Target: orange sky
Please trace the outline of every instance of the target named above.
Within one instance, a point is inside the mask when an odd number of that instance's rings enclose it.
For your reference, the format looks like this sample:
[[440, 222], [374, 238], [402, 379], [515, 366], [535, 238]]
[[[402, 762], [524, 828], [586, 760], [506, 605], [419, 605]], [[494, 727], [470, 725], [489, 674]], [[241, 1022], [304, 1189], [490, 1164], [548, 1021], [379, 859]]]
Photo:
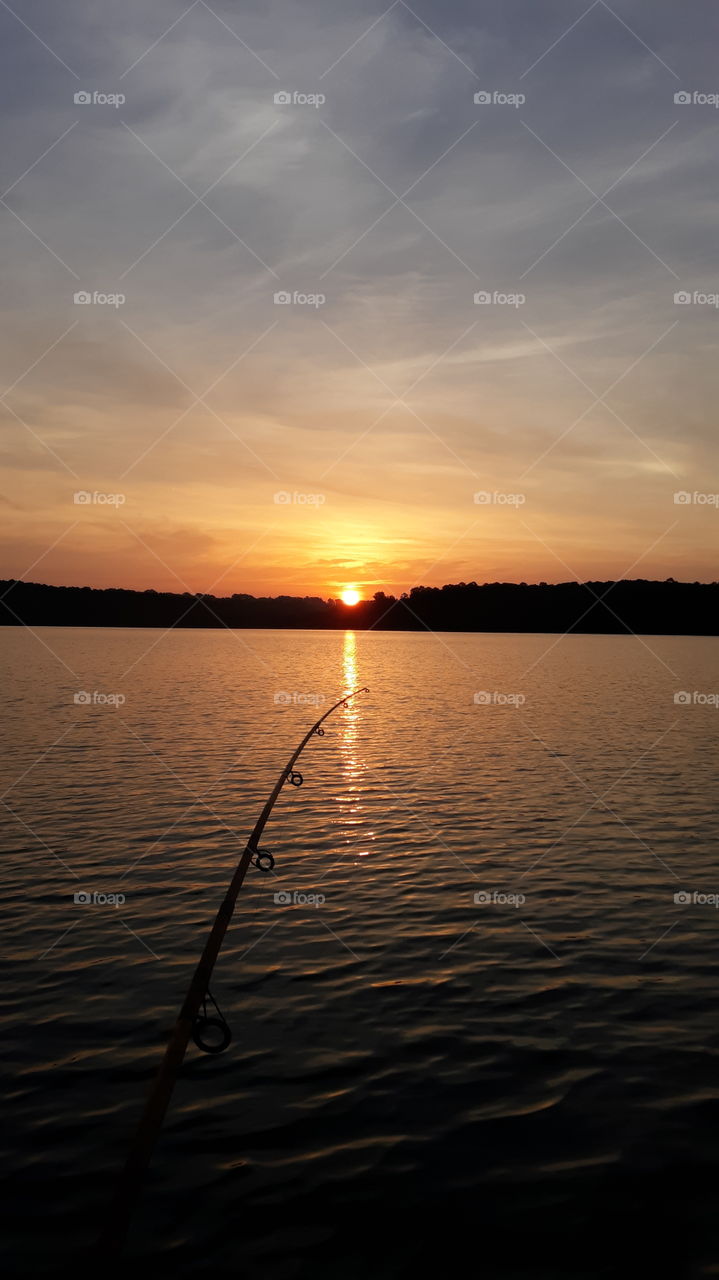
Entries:
[[[442, 38], [395, 6], [366, 34], [362, 13], [287, 14], [280, 25], [259, 10], [244, 14], [242, 43], [232, 42], [207, 10], [171, 26], [163, 1], [129, 42], [119, 17], [89, 38], [98, 85], [125, 86], [122, 107], [74, 101], [81, 73], [68, 70], [67, 30], [51, 8], [44, 12], [44, 44], [13, 23], [1, 241], [6, 280], [0, 307], [2, 386], [1, 575], [57, 584], [333, 596], [353, 582], [366, 594], [462, 580], [556, 581], [621, 577], [713, 579], [717, 546], [715, 387], [717, 307], [706, 300], [715, 272], [716, 123], [702, 106], [675, 106], [675, 57], [701, 80], [711, 42], [669, 20], [662, 3], [646, 12], [648, 42], [597, 9], [558, 42], [527, 11], [521, 32], [506, 25], [503, 5], [473, 15], [450, 4], [436, 14]], [[494, 84], [525, 95], [521, 108], [474, 101], [490, 70]], [[323, 92], [324, 104], [274, 101], [282, 87]], [[677, 490], [701, 497], [676, 504]]]

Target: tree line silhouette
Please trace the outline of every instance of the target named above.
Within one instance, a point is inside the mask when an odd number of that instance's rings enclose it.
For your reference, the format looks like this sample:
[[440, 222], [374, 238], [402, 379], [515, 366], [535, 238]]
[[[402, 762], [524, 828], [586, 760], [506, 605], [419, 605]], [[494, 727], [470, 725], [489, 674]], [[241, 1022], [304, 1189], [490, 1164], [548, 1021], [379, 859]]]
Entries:
[[102, 588], [53, 586], [12, 579], [0, 582], [0, 625], [103, 627], [262, 628], [419, 630], [449, 631], [627, 633], [716, 635], [719, 616], [719, 583], [678, 582], [671, 578], [663, 582], [645, 580], [550, 584], [502, 583], [458, 583], [439, 588], [418, 586], [397, 598], [381, 591], [351, 608], [339, 600], [307, 596], [256, 597], [244, 593], [227, 596]]

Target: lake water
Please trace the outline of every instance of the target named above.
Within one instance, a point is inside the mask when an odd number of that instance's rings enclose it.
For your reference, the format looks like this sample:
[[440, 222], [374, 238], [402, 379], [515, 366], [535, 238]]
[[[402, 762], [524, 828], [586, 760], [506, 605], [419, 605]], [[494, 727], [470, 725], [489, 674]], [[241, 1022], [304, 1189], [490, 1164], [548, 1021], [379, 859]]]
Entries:
[[[284, 788], [263, 841], [277, 857], [273, 876], [250, 869], [216, 969], [212, 989], [234, 1032], [229, 1050], [217, 1058], [188, 1050], [128, 1246], [128, 1259], [155, 1259], [181, 1277], [219, 1267], [247, 1280], [379, 1280], [461, 1272], [517, 1280], [718, 1275], [719, 1111], [719, 925], [717, 831], [716, 639], [671, 637], [107, 630], [5, 628], [0, 640], [10, 690], [2, 759], [7, 994], [3, 1003], [3, 1043], [10, 1066], [4, 1168], [16, 1272], [58, 1274], [58, 1261], [91, 1242], [208, 929], [261, 806], [305, 728], [351, 687], [371, 687], [309, 743], [300, 763], [305, 785]], [[74, 903], [78, 892], [125, 895], [122, 905]], [[277, 902], [275, 894], [321, 895], [324, 901]]]

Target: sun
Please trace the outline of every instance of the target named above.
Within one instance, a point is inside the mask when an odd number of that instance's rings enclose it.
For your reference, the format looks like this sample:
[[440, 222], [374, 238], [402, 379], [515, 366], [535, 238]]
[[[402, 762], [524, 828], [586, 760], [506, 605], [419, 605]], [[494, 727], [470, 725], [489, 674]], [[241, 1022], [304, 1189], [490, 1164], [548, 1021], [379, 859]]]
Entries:
[[341, 598], [344, 604], [350, 606], [356, 605], [360, 600], [360, 592], [354, 588], [347, 588], [341, 592]]

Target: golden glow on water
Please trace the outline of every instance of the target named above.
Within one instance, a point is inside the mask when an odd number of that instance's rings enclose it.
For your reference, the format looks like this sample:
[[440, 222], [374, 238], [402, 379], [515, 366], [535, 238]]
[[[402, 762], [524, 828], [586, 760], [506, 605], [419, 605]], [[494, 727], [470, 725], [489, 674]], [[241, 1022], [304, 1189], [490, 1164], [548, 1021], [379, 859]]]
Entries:
[[[344, 635], [342, 656], [343, 668], [344, 694], [348, 694], [361, 685], [357, 656], [357, 643], [355, 631], [345, 631]], [[359, 717], [361, 713], [361, 697], [348, 703], [343, 712], [343, 746], [347, 756], [351, 756], [356, 767], [354, 756], [358, 733]]]
[[[362, 701], [360, 697], [349, 702], [343, 710], [342, 727], [342, 742], [344, 794], [341, 798], [343, 821], [346, 828], [346, 842], [350, 844], [353, 831], [361, 822], [359, 815], [363, 806], [358, 803], [362, 774], [362, 766], [358, 757], [358, 739], [360, 720], [362, 713]], [[342, 651], [344, 692], [348, 693], [359, 687], [362, 683], [357, 653], [357, 637], [354, 631], [345, 631]], [[368, 850], [359, 850], [358, 857], [367, 856]]]
[[[357, 655], [356, 633], [348, 630], [344, 632], [343, 647], [343, 673], [345, 685], [345, 693], [349, 693], [358, 686], [359, 682]], [[352, 709], [351, 704], [347, 710]]]

